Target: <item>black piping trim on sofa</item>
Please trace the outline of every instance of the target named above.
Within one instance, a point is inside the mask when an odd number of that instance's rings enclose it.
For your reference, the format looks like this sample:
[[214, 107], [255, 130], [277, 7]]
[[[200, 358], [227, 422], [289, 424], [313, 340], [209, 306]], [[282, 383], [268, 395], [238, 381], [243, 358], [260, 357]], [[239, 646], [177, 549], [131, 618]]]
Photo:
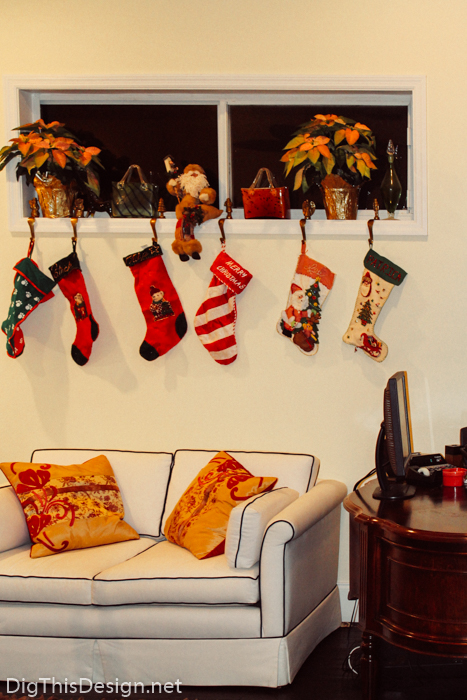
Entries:
[[289, 487], [283, 487], [270, 491], [264, 492], [256, 496], [254, 500], [247, 504], [243, 510], [240, 522], [240, 529], [239, 527], [240, 532], [238, 541], [237, 546], [237, 551], [235, 557], [235, 568], [237, 568], [237, 563], [239, 551], [240, 551], [242, 534], [243, 530], [243, 521], [245, 513], [248, 507], [264, 496], [271, 493], [279, 491]]
[[260, 601], [253, 603], [247, 603], [238, 601], [213, 603], [211, 602], [201, 602], [179, 601], [175, 602], [163, 601], [151, 601], [119, 603], [100, 604], [96, 603], [75, 603], [63, 602], [36, 600], [23, 601], [19, 600], [6, 600], [0, 599], [0, 603], [11, 603], [23, 605], [25, 604], [42, 605], [60, 605], [78, 607], [97, 608], [147, 606], [155, 605], [160, 606], [174, 606], [181, 605], [189, 607], [203, 606], [214, 607], [244, 606], [253, 607], [259, 607]]
[[[32, 452], [30, 460], [32, 464], [34, 455], [36, 452], [47, 451], [57, 451], [91, 452], [102, 453], [109, 452], [107, 453], [132, 454], [161, 455], [166, 455], [171, 456], [171, 461], [169, 467], [169, 482], [171, 475], [174, 457], [174, 453], [163, 452], [165, 451], [159, 452], [136, 450], [99, 449], [91, 448], [38, 448]], [[161, 512], [158, 529], [159, 535], [150, 535], [157, 537], [161, 535], [162, 518], [163, 516], [168, 489], [168, 481], [165, 496], [165, 497]]]
[[[101, 640], [124, 641], [137, 640], [156, 641], [164, 639], [164, 640], [199, 641], [214, 639], [223, 641], [224, 640], [228, 641], [232, 640], [241, 641], [247, 639], [283, 639], [284, 635], [280, 636], [264, 637], [262, 635], [258, 637], [243, 637], [239, 638], [235, 637], [223, 638], [214, 638], [210, 637], [196, 638], [151, 638], [143, 637], [139, 638], [135, 637], [128, 638], [116, 637], [97, 638]], [[92, 637], [67, 637], [47, 636], [47, 637], [35, 635], [4, 635], [0, 634], [0, 637], [23, 637], [21, 638], [38, 637], [44, 639], [87, 639], [94, 642], [96, 638]], [[292, 628], [288, 631], [287, 636], [300, 626], [303, 622], [315, 612], [319, 606], [323, 604], [326, 599], [338, 588], [336, 584], [330, 592], [299, 622]], [[262, 629], [260, 626], [260, 630], [262, 633]], [[4, 601], [8, 602], [12, 601]]]
[[[283, 544], [283, 573], [282, 571], [283, 579], [282, 585], [283, 589], [283, 632], [282, 637], [284, 636], [285, 626], [285, 552], [286, 546], [289, 542], [293, 540], [295, 535], [295, 530], [293, 526], [289, 521], [283, 520], [278, 520], [268, 526], [266, 530], [264, 535], [260, 553], [259, 576], [261, 582], [261, 567], [263, 546], [268, 532], [276, 523], [282, 522], [288, 524], [292, 529], [292, 537]], [[261, 636], [263, 636], [262, 623], [262, 606], [261, 609]], [[261, 583], [260, 586], [260, 601], [261, 599]]]

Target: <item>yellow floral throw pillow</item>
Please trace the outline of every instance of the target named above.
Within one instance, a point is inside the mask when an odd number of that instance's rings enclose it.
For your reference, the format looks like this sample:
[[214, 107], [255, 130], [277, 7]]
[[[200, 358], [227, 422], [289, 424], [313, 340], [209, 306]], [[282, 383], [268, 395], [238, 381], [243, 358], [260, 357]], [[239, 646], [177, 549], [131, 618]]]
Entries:
[[254, 495], [272, 490], [277, 481], [277, 477], [255, 477], [234, 458], [226, 452], [219, 452], [199, 473], [183, 494], [167, 520], [164, 531], [167, 540], [186, 548], [199, 559], [209, 558], [223, 553], [228, 522], [233, 507]]
[[13, 487], [24, 511], [30, 536], [33, 543], [30, 556], [36, 558], [74, 549], [84, 548], [134, 539], [139, 539], [138, 533], [127, 523], [123, 521], [124, 513], [122, 500], [112, 467], [105, 456], [100, 455], [81, 464], [65, 466], [17, 462], [0, 464], [0, 468]]

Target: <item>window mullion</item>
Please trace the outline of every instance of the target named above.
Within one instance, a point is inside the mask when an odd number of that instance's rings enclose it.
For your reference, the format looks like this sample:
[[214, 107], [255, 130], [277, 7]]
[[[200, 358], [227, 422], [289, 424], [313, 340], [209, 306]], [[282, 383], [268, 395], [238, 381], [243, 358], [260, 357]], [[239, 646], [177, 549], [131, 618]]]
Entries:
[[229, 110], [227, 100], [220, 100], [218, 104], [218, 146], [219, 190], [218, 194], [219, 198], [219, 208], [224, 209], [224, 203], [227, 198], [231, 196], [231, 175], [230, 164], [231, 160], [230, 153], [230, 133]]

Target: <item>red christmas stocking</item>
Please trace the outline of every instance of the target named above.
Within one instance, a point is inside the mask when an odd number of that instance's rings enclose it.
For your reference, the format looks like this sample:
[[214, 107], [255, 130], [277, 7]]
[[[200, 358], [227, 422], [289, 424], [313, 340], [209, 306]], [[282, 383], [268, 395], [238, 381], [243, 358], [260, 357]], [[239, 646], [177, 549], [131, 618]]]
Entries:
[[253, 276], [239, 265], [224, 251], [224, 250], [218, 255], [210, 269], [214, 274], [209, 286], [206, 298], [196, 313], [194, 325], [197, 334], [203, 344], [216, 362], [225, 365], [232, 363], [237, 358], [237, 348], [235, 334], [236, 312], [236, 295], [244, 290]]
[[148, 361], [152, 361], [168, 352], [182, 339], [186, 332], [187, 328], [186, 318], [178, 295], [171, 281], [162, 258], [162, 250], [158, 243], [153, 245], [141, 251], [124, 258], [124, 262], [131, 270], [135, 279], [135, 291], [147, 324], [147, 332], [139, 351], [141, 356]]
[[99, 332], [99, 327], [93, 316], [84, 278], [81, 271], [79, 260], [76, 253], [72, 252], [69, 256], [62, 259], [49, 268], [53, 278], [70, 304], [70, 307], [75, 319], [77, 328], [76, 336], [71, 349], [72, 358], [81, 367], [87, 363], [91, 354], [93, 342], [97, 339]]
[[381, 310], [394, 287], [400, 285], [406, 276], [406, 272], [394, 263], [370, 249], [364, 260], [364, 270], [352, 318], [348, 328], [343, 337], [345, 343], [353, 345], [358, 349], [362, 349], [369, 357], [377, 362], [382, 362], [388, 354], [388, 345], [378, 338], [374, 331], [375, 324]]

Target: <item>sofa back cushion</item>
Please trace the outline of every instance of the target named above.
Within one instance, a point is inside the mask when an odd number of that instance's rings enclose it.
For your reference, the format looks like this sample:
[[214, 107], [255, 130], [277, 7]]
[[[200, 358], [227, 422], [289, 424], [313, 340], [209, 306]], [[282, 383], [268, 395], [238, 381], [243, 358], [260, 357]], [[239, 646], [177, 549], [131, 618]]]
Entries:
[[27, 544], [31, 542], [23, 510], [13, 488], [9, 485], [0, 485], [0, 553]]
[[31, 462], [43, 462], [55, 464], [72, 464], [81, 463], [99, 455], [106, 455], [113, 469], [122, 497], [125, 514], [125, 521], [141, 535], [160, 536], [161, 532], [161, 519], [173, 455], [169, 453], [120, 451], [116, 450], [70, 449], [40, 449], [33, 452]]
[[[271, 476], [279, 478], [275, 488], [286, 486], [296, 490], [301, 496], [315, 485], [319, 467], [319, 460], [311, 455], [261, 452], [248, 452], [225, 450], [255, 476]], [[175, 453], [163, 517], [162, 528], [183, 493], [202, 468], [217, 454], [218, 450], [177, 450]]]

